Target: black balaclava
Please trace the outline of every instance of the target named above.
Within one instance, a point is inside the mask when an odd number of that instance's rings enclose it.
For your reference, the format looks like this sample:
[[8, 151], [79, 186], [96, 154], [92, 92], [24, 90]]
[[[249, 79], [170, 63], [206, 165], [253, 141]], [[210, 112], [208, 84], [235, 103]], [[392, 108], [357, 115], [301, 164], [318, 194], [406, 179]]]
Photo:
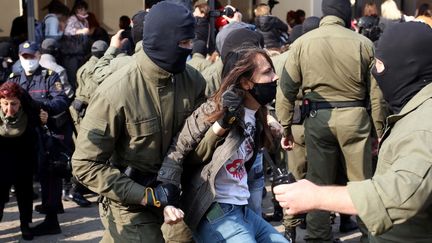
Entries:
[[406, 103], [418, 92], [432, 81], [432, 30], [427, 24], [416, 22], [407, 22], [405, 23], [399, 23], [389, 26], [380, 38], [377, 45], [375, 57], [383, 62], [385, 69], [380, 73], [377, 72], [376, 67], [372, 68], [372, 73], [376, 80], [392, 112], [396, 114], [400, 112]]
[[341, 18], [345, 23], [345, 27], [350, 28], [351, 24], [352, 11], [351, 6], [350, 0], [323, 0], [322, 3], [322, 11], [324, 16], [332, 15]]
[[144, 51], [154, 63], [166, 71], [174, 74], [182, 72], [186, 66], [186, 58], [191, 54], [191, 49], [186, 49], [178, 46], [180, 41], [194, 38], [194, 31], [195, 19], [192, 14], [188, 9], [181, 5], [174, 3], [163, 1], [153, 6], [145, 17], [145, 23], [143, 31], [143, 47]]

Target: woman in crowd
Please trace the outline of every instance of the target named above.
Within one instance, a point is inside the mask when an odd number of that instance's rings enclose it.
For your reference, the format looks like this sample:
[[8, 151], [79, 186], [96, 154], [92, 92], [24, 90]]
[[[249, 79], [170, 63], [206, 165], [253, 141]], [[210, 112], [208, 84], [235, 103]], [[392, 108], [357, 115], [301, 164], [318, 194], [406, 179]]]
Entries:
[[65, 30], [64, 34], [67, 35], [88, 35], [90, 31], [89, 28], [89, 24], [87, 19], [88, 15], [88, 5], [85, 1], [77, 0], [74, 5], [72, 9], [72, 14], [67, 21]]
[[20, 227], [23, 239], [27, 240], [31, 240], [33, 236], [29, 228], [29, 224], [32, 220], [33, 194], [33, 176], [37, 160], [37, 137], [36, 128], [39, 124], [37, 109], [33, 108], [31, 97], [16, 83], [6, 82], [0, 86], [0, 154], [1, 160], [0, 164], [1, 168], [0, 177], [0, 221], [2, 220], [5, 203], [9, 202], [9, 192], [12, 185], [15, 187], [18, 206], [20, 214]]
[[235, 51], [228, 54], [229, 62], [233, 63], [232, 69], [223, 80], [222, 85], [211, 98], [193, 113], [187, 120], [181, 132], [171, 147], [160, 171], [158, 179], [162, 181], [174, 183], [178, 182], [180, 178], [164, 178], [165, 172], [174, 169], [180, 174], [182, 161], [186, 161], [182, 178], [187, 178], [182, 185], [183, 192], [180, 206], [185, 212], [185, 222], [193, 232], [193, 236], [196, 242], [287, 242], [287, 240], [259, 215], [255, 214], [247, 205], [250, 194], [247, 182], [247, 174], [260, 148], [264, 147], [268, 148], [272, 147], [272, 136], [266, 117], [268, 112], [266, 107], [275, 97], [277, 76], [274, 72], [273, 64], [264, 50], [252, 48]]

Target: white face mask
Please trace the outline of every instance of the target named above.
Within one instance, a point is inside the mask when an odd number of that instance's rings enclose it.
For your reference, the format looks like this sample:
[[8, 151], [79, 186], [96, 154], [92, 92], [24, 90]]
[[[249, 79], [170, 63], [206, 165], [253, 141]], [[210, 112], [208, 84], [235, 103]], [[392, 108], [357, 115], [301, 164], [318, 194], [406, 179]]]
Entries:
[[88, 14], [83, 14], [85, 15], [81, 14], [75, 14], [81, 19], [86, 19], [88, 16]]
[[21, 65], [25, 71], [31, 73], [35, 71], [39, 66], [39, 60], [37, 59], [25, 59], [21, 58]]

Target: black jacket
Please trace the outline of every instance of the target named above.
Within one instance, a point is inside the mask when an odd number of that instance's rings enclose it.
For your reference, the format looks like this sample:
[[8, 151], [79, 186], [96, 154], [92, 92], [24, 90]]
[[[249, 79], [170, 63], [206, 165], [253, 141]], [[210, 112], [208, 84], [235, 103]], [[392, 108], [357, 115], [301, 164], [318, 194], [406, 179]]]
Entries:
[[265, 15], [267, 16], [259, 16], [255, 18], [255, 22], [257, 29], [257, 31], [261, 33], [264, 37], [264, 40], [265, 48], [278, 48], [285, 44], [282, 40], [281, 38], [281, 34], [283, 33], [287, 33], [288, 29], [288, 26], [278, 18], [273, 16]]

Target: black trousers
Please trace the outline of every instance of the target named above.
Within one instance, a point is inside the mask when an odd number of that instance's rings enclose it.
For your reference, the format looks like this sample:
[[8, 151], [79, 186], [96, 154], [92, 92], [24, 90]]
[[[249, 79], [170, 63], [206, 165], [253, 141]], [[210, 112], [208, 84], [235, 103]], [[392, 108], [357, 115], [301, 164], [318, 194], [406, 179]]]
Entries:
[[42, 205], [48, 214], [50, 213], [57, 214], [58, 210], [63, 209], [62, 199], [61, 201], [62, 193], [62, 178], [56, 175], [50, 168], [47, 163], [43, 163], [42, 167], [39, 171], [39, 176], [41, 187], [41, 191]]
[[14, 185], [15, 189], [18, 207], [20, 215], [20, 220], [21, 224], [28, 223], [32, 222], [33, 200], [33, 178], [31, 174], [27, 175], [18, 177], [15, 181], [4, 181], [0, 182], [0, 209], [3, 213], [4, 206], [9, 200], [9, 193], [12, 185]]

